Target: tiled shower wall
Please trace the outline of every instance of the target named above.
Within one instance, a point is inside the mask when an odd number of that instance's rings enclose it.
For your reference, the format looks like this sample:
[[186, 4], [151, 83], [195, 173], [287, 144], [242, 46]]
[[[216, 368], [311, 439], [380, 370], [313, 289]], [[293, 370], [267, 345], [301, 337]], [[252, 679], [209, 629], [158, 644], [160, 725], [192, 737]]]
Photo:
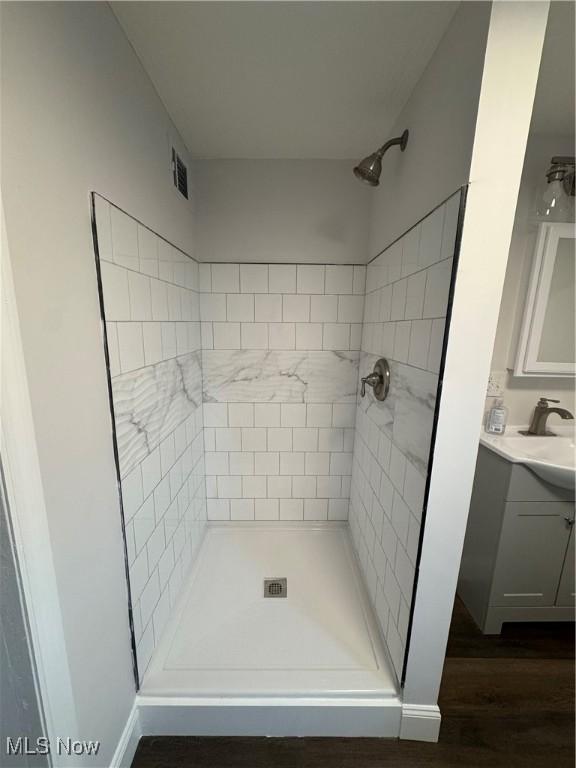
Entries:
[[359, 374], [366, 377], [379, 357], [387, 357], [391, 371], [391, 392], [384, 402], [377, 401], [368, 386], [365, 399], [358, 396], [350, 509], [350, 526], [369, 592], [397, 674], [400, 679], [406, 645], [427, 474], [455, 243], [460, 196], [458, 192], [368, 265], [365, 309]]
[[141, 680], [180, 589], [181, 582], [199, 547], [206, 518], [203, 442], [201, 352], [197, 262], [96, 194], [94, 198], [98, 247], [121, 484], [135, 639]]
[[267, 264], [200, 264], [200, 273], [207, 505], [209, 520], [297, 520], [318, 521], [347, 519], [350, 487], [358, 364], [364, 306], [365, 267]]
[[[397, 673], [400, 678], [406, 642], [428, 463], [460, 197], [459, 192], [366, 267], [269, 264], [199, 264], [103, 199], [95, 195], [97, 231], [138, 661], [141, 678], [180, 590], [180, 584], [199, 547], [206, 519], [217, 521], [348, 520], [371, 597]], [[392, 372], [391, 392], [385, 403], [376, 402], [369, 387], [366, 399], [357, 398], [359, 375], [367, 375], [380, 355], [389, 358]]]

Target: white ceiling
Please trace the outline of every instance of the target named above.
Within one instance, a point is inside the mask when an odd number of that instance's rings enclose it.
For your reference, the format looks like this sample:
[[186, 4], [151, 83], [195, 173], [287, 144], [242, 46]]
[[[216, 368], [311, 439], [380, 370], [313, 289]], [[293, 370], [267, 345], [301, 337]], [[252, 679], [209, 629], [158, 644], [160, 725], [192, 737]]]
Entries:
[[573, 2], [554, 2], [551, 6], [546, 33], [531, 125], [531, 132], [545, 134], [574, 135], [575, 105], [575, 6]]
[[454, 2], [112, 2], [116, 14], [194, 158], [360, 158], [384, 142], [459, 5]]

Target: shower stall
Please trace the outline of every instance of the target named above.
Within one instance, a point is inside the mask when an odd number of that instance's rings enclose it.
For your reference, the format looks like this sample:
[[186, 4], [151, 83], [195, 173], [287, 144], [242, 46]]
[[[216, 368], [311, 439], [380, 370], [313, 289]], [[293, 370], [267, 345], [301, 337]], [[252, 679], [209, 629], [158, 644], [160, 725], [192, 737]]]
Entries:
[[[92, 219], [110, 400], [112, 436], [121, 506], [135, 675], [142, 717], [162, 708], [165, 732], [397, 735], [405, 660], [408, 646], [443, 365], [465, 190], [458, 190], [366, 265], [200, 263], [99, 194], [92, 194]], [[244, 719], [221, 725], [201, 713], [216, 702], [224, 706], [246, 706]], [[377, 388], [359, 386], [376, 369], [368, 383], [378, 383], [381, 357], [389, 364], [389, 392], [380, 400]], [[194, 730], [190, 731], [188, 706], [194, 706]], [[343, 707], [359, 716], [339, 719]]]

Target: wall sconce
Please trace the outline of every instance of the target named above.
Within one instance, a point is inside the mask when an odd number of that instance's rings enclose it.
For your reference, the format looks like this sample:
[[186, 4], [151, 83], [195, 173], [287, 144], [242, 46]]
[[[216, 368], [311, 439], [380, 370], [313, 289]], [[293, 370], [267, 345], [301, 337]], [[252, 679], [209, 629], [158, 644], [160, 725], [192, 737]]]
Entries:
[[537, 209], [537, 217], [545, 221], [574, 223], [575, 201], [575, 156], [556, 156], [551, 159], [551, 164], [546, 174], [546, 183], [540, 191]]

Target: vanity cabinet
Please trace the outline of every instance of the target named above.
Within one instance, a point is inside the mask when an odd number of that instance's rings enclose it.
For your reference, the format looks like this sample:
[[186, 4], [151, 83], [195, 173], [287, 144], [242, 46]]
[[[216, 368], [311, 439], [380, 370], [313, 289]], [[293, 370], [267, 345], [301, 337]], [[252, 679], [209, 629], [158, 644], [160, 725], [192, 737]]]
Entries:
[[570, 504], [566, 502], [509, 502], [505, 508], [492, 585], [490, 603], [495, 606], [554, 605], [562, 575], [568, 543], [569, 532], [565, 518], [571, 514]]
[[458, 593], [479, 627], [487, 634], [498, 634], [505, 621], [565, 621], [574, 619], [574, 493], [546, 483], [521, 464], [512, 463], [481, 444], [479, 451], [472, 497], [458, 585]]

